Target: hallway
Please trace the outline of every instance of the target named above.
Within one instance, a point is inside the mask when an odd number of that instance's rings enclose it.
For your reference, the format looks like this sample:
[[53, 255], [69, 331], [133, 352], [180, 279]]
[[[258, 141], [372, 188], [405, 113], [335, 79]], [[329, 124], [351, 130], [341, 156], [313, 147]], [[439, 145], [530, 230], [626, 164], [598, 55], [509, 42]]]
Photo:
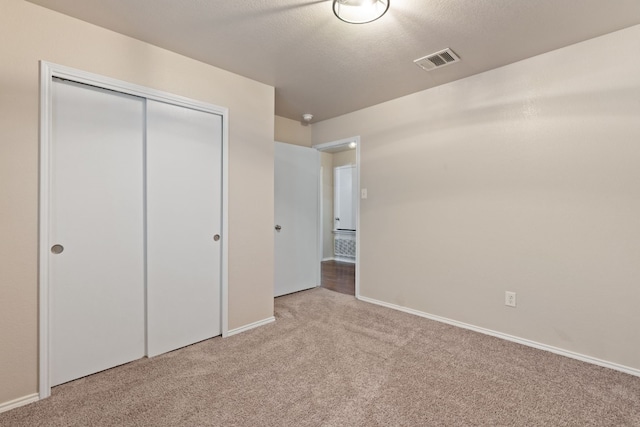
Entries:
[[355, 264], [330, 260], [321, 262], [321, 287], [334, 291], [349, 295], [355, 295]]

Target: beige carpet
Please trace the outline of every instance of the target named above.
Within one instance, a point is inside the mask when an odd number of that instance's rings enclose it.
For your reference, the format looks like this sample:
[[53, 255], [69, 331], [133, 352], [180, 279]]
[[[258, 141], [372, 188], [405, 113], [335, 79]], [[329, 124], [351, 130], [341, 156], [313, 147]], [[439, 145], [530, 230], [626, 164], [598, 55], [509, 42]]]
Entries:
[[217, 338], [151, 359], [144, 359], [54, 388], [52, 398], [0, 414], [0, 426], [439, 426], [640, 426], [640, 382], [639, 378], [358, 301], [352, 297], [323, 289], [315, 289], [276, 299], [276, 323], [225, 339]]

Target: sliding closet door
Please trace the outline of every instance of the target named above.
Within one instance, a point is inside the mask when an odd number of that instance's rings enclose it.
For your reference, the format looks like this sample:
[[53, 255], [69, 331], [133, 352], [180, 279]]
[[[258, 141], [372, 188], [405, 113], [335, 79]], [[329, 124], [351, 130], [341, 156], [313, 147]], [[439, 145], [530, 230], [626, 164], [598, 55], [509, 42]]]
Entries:
[[147, 101], [147, 276], [148, 355], [153, 356], [221, 334], [220, 291], [221, 241], [221, 164], [222, 118], [218, 115], [154, 101]]
[[53, 94], [50, 178], [49, 270], [51, 322], [50, 331], [51, 385], [55, 385], [143, 357], [145, 352], [144, 285], [143, 182], [144, 99], [80, 84], [54, 79], [52, 83]]

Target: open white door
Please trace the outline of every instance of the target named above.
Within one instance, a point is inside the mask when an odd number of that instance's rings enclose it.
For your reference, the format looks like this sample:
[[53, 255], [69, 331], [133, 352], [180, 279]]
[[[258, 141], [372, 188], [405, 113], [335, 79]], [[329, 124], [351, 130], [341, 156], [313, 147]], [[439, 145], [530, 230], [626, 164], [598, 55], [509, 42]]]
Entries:
[[319, 254], [318, 234], [319, 222], [319, 183], [320, 159], [318, 150], [294, 145], [276, 142], [275, 147], [275, 270], [275, 297], [311, 288], [318, 286]]

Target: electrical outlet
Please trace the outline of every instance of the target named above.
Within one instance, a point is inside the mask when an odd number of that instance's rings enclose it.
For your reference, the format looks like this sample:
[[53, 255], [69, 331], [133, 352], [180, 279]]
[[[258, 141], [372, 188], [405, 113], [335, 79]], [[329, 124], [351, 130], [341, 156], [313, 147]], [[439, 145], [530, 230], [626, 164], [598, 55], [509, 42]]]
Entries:
[[512, 307], [516, 307], [516, 294], [515, 292], [505, 291], [505, 305], [508, 306]]

